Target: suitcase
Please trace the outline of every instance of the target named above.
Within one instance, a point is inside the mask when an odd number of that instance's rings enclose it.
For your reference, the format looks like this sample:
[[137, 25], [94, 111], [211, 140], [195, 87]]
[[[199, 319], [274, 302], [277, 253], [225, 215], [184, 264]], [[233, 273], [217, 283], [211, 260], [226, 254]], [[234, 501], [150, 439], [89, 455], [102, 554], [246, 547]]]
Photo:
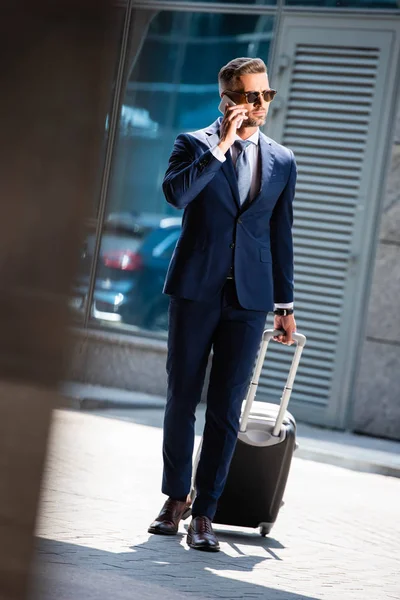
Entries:
[[[238, 439], [224, 490], [220, 498], [213, 523], [255, 528], [259, 527], [262, 536], [266, 536], [270, 531], [277, 518], [289, 473], [293, 453], [296, 447], [296, 425], [294, 417], [286, 410], [289, 402], [295, 376], [306, 339], [304, 335], [297, 333], [293, 335], [296, 347], [289, 373], [279, 406], [270, 403], [254, 402], [259, 379], [270, 339], [283, 332], [277, 330], [269, 329], [264, 332], [251, 383], [243, 404]], [[201, 445], [196, 456], [194, 470], [195, 474], [201, 450]], [[195, 495], [194, 484], [192, 486], [192, 499]]]

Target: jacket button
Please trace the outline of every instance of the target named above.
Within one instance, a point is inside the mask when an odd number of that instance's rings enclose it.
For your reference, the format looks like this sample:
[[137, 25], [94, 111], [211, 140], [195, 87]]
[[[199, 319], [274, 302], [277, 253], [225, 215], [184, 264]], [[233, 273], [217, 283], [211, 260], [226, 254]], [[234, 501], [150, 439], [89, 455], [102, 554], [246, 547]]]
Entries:
[[237, 221], [238, 224], [242, 224], [242, 220], [239, 218]]
[[231, 243], [229, 247], [232, 249], [235, 247], [235, 243]]

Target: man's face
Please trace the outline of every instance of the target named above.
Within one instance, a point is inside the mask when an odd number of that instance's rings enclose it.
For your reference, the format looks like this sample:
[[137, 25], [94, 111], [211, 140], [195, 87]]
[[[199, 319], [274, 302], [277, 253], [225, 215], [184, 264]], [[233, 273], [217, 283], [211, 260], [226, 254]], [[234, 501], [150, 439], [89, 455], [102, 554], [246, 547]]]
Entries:
[[[248, 110], [248, 118], [243, 121], [242, 127], [258, 127], [265, 124], [270, 104], [265, 101], [261, 94], [254, 104], [245, 103], [240, 105]], [[270, 89], [267, 73], [258, 73], [252, 74], [242, 75], [236, 85], [233, 91], [248, 92], [263, 92]]]

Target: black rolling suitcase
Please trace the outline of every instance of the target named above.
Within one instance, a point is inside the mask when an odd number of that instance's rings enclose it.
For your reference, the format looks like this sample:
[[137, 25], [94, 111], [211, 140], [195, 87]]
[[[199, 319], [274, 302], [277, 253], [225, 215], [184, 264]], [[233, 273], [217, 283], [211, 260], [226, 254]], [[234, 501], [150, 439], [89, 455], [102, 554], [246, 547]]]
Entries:
[[294, 417], [286, 410], [288, 405], [295, 376], [306, 339], [304, 335], [297, 333], [293, 335], [296, 347], [287, 381], [281, 399], [280, 405], [258, 402], [253, 403], [269, 342], [272, 337], [282, 332], [268, 329], [264, 333], [252, 380], [243, 406], [238, 439], [224, 491], [219, 501], [214, 523], [255, 528], [259, 527], [261, 535], [267, 535], [275, 522], [280, 508], [290, 468], [293, 453], [296, 446], [296, 425]]

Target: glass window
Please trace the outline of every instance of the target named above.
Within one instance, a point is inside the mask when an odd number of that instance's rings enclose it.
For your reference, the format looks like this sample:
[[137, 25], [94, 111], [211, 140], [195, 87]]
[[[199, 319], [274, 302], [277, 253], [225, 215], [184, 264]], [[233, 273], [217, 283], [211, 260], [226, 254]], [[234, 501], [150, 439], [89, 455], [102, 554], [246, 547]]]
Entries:
[[296, 5], [332, 8], [348, 8], [371, 9], [369, 8], [378, 9], [396, 9], [400, 8], [400, 0], [285, 0], [285, 3], [292, 6]]
[[[197, 13], [164, 11], [155, 14], [148, 11], [137, 11], [134, 16], [126, 77], [126, 87], [121, 108], [119, 130], [114, 153], [107, 208], [96, 280], [92, 316], [101, 321], [158, 332], [166, 330], [168, 298], [161, 293], [170, 258], [180, 233], [182, 213], [166, 204], [161, 185], [175, 138], [179, 133], [205, 127], [217, 118], [219, 99], [217, 78], [220, 67], [236, 56], [260, 56], [267, 62], [273, 34], [274, 20], [272, 16]], [[89, 237], [87, 250], [88, 256], [92, 252], [93, 240]]]

